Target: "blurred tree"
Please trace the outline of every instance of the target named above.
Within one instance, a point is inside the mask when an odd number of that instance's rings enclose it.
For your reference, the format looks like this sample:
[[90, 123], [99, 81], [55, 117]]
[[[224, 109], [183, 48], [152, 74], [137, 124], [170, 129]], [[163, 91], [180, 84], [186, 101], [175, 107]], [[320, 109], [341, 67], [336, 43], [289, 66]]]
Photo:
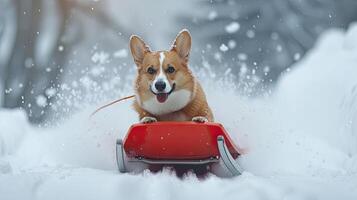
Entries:
[[[11, 18], [14, 20], [9, 20], [4, 28], [12, 27], [14, 39], [10, 40], [13, 44], [9, 44], [6, 50], [9, 54], [1, 58], [1, 68], [3, 72], [2, 80], [3, 90], [5, 90], [5, 94], [2, 101], [2, 105], [9, 108], [18, 107], [24, 108], [28, 113], [32, 121], [40, 121], [43, 117], [48, 106], [51, 100], [52, 96], [47, 90], [56, 86], [61, 77], [60, 74], [61, 68], [66, 56], [67, 51], [58, 51], [58, 47], [62, 45], [63, 41], [61, 39], [65, 31], [65, 23], [69, 15], [67, 1], [20, 0], [14, 1], [7, 1], [7, 5], [11, 10]], [[2, 41], [8, 40], [10, 38], [3, 36]]]
[[[49, 108], [57, 90], [60, 86], [60, 83], [67, 59], [66, 58], [70, 51], [71, 47], [80, 41], [82, 37], [83, 31], [77, 27], [75, 33], [68, 24], [75, 20], [71, 17], [74, 9], [98, 21], [104, 26], [116, 32], [120, 30], [120, 26], [113, 20], [106, 13], [98, 2], [79, 1], [71, 0], [0, 0], [0, 11], [1, 15], [0, 22], [0, 92], [4, 95], [0, 95], [0, 105], [10, 108], [21, 107], [26, 110], [32, 122], [39, 122], [43, 120]], [[74, 25], [81, 26], [78, 22]], [[121, 30], [122, 35], [126, 32]]]

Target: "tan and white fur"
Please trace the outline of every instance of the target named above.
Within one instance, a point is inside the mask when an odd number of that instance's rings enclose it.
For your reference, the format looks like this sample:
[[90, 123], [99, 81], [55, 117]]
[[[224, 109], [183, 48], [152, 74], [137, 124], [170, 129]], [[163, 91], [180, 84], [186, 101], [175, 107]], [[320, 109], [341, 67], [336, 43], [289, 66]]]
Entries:
[[201, 86], [190, 70], [188, 64], [191, 45], [191, 36], [189, 32], [184, 29], [177, 36], [170, 50], [168, 51], [151, 51], [148, 45], [139, 37], [134, 35], [130, 39], [130, 49], [136, 65], [138, 73], [135, 82], [135, 95], [134, 108], [137, 112], [142, 123], [148, 123], [158, 121], [184, 121], [211, 122], [214, 120], [211, 110], [207, 103], [205, 94]]

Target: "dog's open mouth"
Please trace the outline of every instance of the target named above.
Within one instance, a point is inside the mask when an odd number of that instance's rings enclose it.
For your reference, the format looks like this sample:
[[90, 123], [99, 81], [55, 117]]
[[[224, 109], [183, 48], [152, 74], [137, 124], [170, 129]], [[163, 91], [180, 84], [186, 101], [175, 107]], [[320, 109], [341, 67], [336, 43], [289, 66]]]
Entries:
[[166, 101], [169, 95], [168, 93], [160, 93], [156, 94], [156, 97], [159, 102], [162, 103]]
[[174, 91], [175, 87], [175, 83], [173, 83], [172, 88], [168, 93], [156, 93], [151, 90], [151, 86], [150, 88], [151, 92], [156, 96], [158, 102], [163, 103], [167, 100], [170, 94]]

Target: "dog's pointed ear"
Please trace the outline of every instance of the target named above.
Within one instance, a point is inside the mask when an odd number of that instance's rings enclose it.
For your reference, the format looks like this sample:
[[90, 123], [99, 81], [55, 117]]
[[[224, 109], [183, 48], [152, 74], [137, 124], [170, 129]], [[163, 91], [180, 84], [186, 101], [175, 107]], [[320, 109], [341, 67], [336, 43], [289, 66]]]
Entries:
[[151, 52], [150, 48], [139, 36], [133, 35], [130, 38], [130, 48], [134, 61], [138, 67], [140, 67], [143, 61], [144, 57], [146, 53]]
[[171, 48], [171, 51], [176, 51], [181, 58], [188, 62], [190, 52], [191, 48], [191, 36], [188, 30], [186, 29], [182, 29], [176, 37]]

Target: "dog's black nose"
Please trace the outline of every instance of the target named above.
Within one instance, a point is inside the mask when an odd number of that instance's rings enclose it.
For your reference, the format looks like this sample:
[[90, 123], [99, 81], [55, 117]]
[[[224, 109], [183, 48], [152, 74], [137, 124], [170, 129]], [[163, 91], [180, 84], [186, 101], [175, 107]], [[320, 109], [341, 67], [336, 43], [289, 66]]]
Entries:
[[166, 87], [166, 83], [163, 81], [160, 80], [155, 83], [155, 88], [160, 92], [162, 92]]

